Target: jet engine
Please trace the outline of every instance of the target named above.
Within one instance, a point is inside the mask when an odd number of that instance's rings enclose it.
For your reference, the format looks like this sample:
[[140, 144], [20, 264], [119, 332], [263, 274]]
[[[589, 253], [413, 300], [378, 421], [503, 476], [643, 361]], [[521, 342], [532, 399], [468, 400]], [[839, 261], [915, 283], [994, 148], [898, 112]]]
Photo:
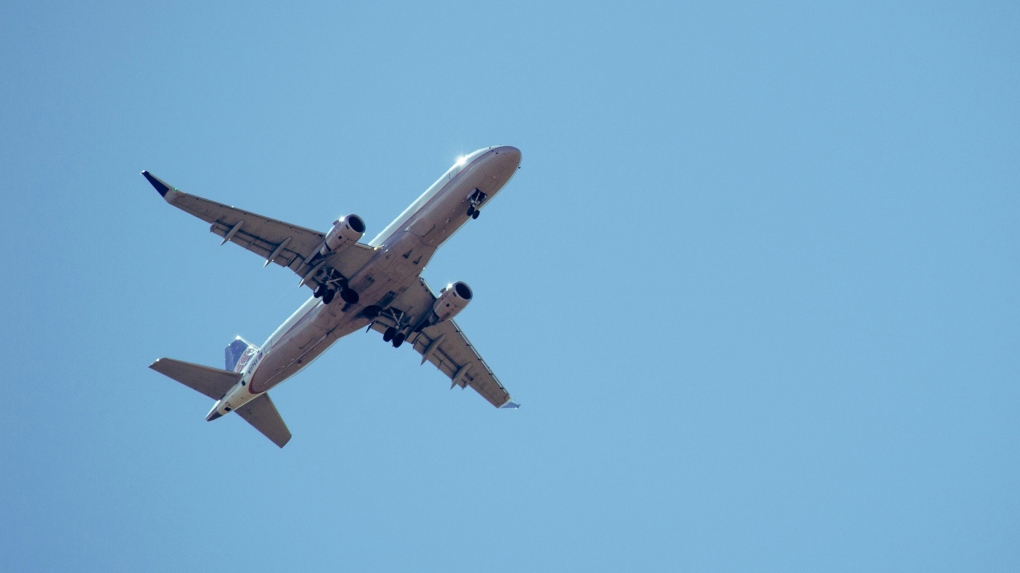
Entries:
[[466, 283], [458, 281], [444, 288], [434, 304], [433, 309], [437, 317], [437, 322], [441, 322], [452, 318], [467, 306], [473, 295], [472, 291]]
[[361, 239], [366, 229], [364, 221], [357, 215], [351, 214], [342, 217], [333, 223], [333, 226], [327, 234], [324, 242], [319, 251], [320, 255], [324, 256], [331, 252], [338, 252], [343, 250]]

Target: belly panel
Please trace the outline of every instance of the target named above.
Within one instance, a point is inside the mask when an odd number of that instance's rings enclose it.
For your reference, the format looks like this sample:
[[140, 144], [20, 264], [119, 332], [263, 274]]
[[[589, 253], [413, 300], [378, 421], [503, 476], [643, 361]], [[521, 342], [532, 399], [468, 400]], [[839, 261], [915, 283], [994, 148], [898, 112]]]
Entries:
[[306, 324], [297, 324], [294, 332], [284, 335], [263, 358], [250, 383], [251, 391], [258, 393], [265, 392], [292, 376], [307, 366], [338, 339], [367, 325], [369, 319], [356, 317], [361, 307], [350, 308], [346, 313], [339, 311], [344, 306], [342, 302], [338, 301], [326, 307], [321, 304], [315, 317]]

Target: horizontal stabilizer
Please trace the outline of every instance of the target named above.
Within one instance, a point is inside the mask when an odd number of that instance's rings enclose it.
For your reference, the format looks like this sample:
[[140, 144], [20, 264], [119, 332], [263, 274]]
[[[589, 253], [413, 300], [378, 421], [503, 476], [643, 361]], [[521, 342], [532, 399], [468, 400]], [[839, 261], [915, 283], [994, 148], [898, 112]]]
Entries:
[[268, 394], [262, 394], [236, 410], [236, 413], [281, 448], [291, 439], [291, 434]]
[[241, 378], [242, 374], [167, 358], [160, 358], [150, 365], [150, 368], [167, 376], [215, 400], [222, 398]]

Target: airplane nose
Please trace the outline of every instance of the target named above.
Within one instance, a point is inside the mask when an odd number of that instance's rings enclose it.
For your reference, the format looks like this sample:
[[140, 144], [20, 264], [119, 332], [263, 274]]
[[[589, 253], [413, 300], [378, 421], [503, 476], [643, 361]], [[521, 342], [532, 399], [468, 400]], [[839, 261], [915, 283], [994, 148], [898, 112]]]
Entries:
[[508, 163], [512, 163], [515, 169], [520, 164], [522, 155], [520, 150], [512, 146], [498, 146], [493, 149], [494, 153], [500, 157], [504, 161]]
[[496, 172], [501, 173], [500, 177], [504, 178], [504, 182], [511, 178], [519, 166], [521, 161], [521, 153], [519, 149], [511, 146], [496, 146], [491, 149], [491, 154], [489, 157], [490, 166], [496, 167]]

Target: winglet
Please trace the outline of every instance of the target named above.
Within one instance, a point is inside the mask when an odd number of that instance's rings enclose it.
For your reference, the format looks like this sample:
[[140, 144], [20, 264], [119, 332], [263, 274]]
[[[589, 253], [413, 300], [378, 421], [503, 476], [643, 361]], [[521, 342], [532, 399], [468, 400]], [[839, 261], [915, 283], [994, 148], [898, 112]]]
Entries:
[[163, 181], [157, 178], [144, 169], [141, 173], [155, 189], [159, 192], [161, 196], [165, 197], [167, 192], [173, 188]]
[[515, 402], [509, 399], [506, 403], [499, 407], [501, 409], [519, 409], [520, 407], [520, 403]]

